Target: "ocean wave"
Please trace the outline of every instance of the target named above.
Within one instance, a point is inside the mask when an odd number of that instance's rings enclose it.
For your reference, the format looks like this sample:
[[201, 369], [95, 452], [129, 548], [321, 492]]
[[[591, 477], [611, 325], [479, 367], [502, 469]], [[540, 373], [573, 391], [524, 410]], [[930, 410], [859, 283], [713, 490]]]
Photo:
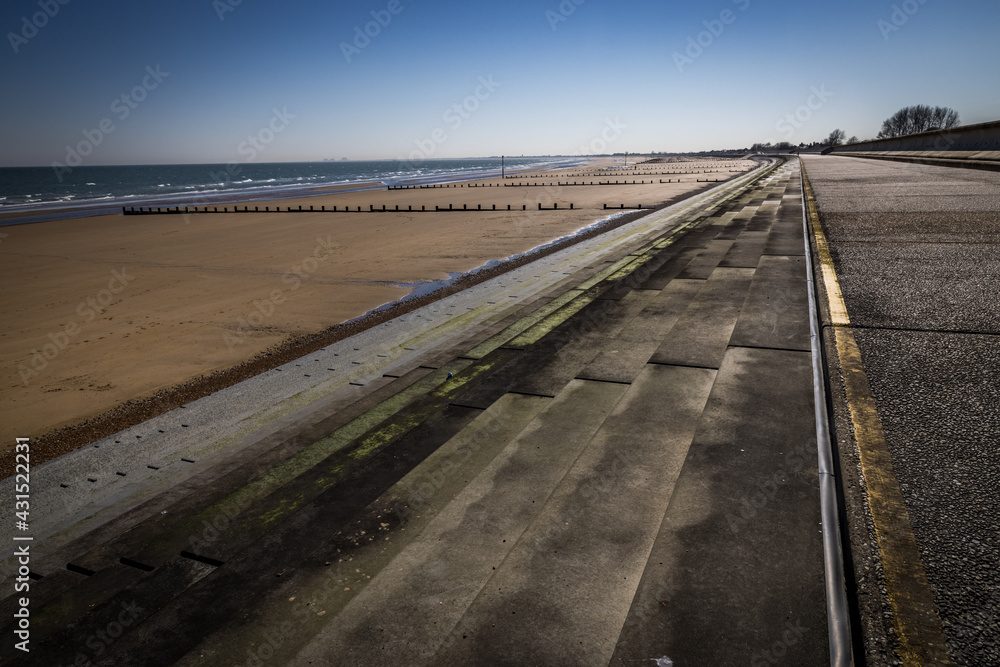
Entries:
[[[23, 180], [19, 189], [6, 188], [7, 194], [0, 197], [0, 204], [5, 212], [17, 207], [36, 211], [44, 207], [87, 209], [90, 201], [93, 208], [113, 206], [114, 199], [129, 205], [175, 205], [235, 202], [258, 197], [279, 199], [307, 195], [318, 187], [357, 187], [370, 183], [394, 184], [404, 182], [409, 184], [455, 182], [500, 175], [500, 159], [430, 160], [415, 164], [402, 160], [389, 160], [324, 164], [314, 163], [246, 164], [238, 174], [242, 179], [235, 181], [227, 178], [228, 174], [214, 176], [225, 180], [218, 182], [204, 182], [219, 165], [175, 165], [110, 168], [99, 167], [104, 171], [88, 173], [88, 167], [79, 167], [81, 178], [91, 175], [102, 179], [53, 190], [48, 175], [38, 178], [33, 168], [18, 176]], [[578, 158], [506, 160], [507, 170], [530, 168], [555, 168], [585, 161]], [[95, 192], [97, 183], [103, 183], [101, 192]]]

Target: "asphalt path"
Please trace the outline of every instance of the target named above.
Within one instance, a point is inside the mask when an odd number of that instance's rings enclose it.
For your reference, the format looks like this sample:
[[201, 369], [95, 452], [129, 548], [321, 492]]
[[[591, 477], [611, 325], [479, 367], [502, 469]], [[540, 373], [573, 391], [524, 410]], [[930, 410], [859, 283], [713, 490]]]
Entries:
[[1000, 173], [833, 156], [804, 157], [851, 322], [885, 434], [888, 448], [952, 658], [960, 665], [1000, 665], [1000, 567], [1000, 534], [996, 501], [1000, 480], [1000, 382], [996, 379], [1000, 357], [1000, 312], [997, 308], [1000, 260]]

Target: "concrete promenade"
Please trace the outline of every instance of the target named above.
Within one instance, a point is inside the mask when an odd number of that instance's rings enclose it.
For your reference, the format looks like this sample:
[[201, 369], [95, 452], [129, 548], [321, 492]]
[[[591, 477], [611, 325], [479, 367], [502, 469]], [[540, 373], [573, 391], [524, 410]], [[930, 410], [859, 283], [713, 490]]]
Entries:
[[311, 421], [270, 431], [239, 456], [200, 473], [62, 548], [48, 560], [69, 562], [34, 583], [32, 664], [71, 664], [76, 660], [119, 665], [200, 664], [511, 664], [825, 664], [829, 662], [800, 184], [794, 160], [754, 185], [635, 239], [631, 252], [584, 267], [501, 321], [423, 355], [362, 398]]

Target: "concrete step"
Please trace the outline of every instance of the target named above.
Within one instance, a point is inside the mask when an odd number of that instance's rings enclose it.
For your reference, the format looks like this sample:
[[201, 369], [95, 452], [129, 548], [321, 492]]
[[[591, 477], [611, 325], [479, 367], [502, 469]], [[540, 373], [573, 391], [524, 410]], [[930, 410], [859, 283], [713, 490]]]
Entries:
[[617, 334], [632, 323], [639, 313], [645, 310], [658, 293], [640, 290], [633, 291], [618, 301], [597, 300], [575, 318], [552, 332], [549, 338], [563, 343], [559, 350], [512, 383], [510, 390], [528, 394], [553, 395], [561, 390], [573, 379], [598, 355]]
[[578, 374], [578, 378], [612, 382], [631, 383], [644, 368], [661, 344], [663, 339], [684, 312], [703, 286], [703, 281], [675, 279], [671, 281], [663, 290], [656, 292], [642, 311], [635, 317], [615, 336], [606, 341], [602, 350]]
[[236, 659], [251, 661], [262, 638], [276, 632], [281, 640], [264, 645], [275, 664], [286, 664], [358, 595], [381, 580], [380, 575], [420, 536], [434, 520], [554, 399], [508, 394], [486, 410], [362, 511], [336, 538], [335, 557], [305, 558], [301, 567], [287, 572], [272, 584], [241, 617], [228, 620], [193, 648], [189, 655], [190, 664], [204, 664]]
[[[453, 563], [467, 578], [491, 575], [474, 567], [512, 549], [489, 540], [498, 521], [511, 536], [528, 530], [547, 501], [546, 512], [559, 514], [590, 474], [604, 475], [618, 427], [604, 421], [624, 394], [631, 391], [627, 423], [639, 424], [659, 407], [658, 399], [691, 389], [690, 382], [672, 383], [662, 378], [715, 375], [713, 370], [645, 365], [655, 342], [654, 331], [674, 330], [693, 304], [681, 308], [686, 297], [717, 296], [726, 274], [744, 270], [717, 266], [765, 206], [729, 201], [715, 209], [714, 218], [682, 235], [675, 231], [650, 240], [617, 263], [589, 267], [584, 280], [572, 275], [564, 283], [565, 292], [542, 295], [527, 307], [514, 307], [478, 327], [475, 336], [491, 338], [463, 351], [470, 339], [440, 347], [429, 362], [434, 368], [411, 368], [356, 406], [342, 406], [328, 417], [313, 419], [299, 433], [275, 432], [260, 442], [253, 454], [213, 472], [209, 493], [199, 496], [190, 490], [149, 500], [120, 534], [101, 542], [97, 531], [67, 550], [79, 571], [93, 570], [93, 576], [65, 572], [39, 583], [45, 594], [33, 640], [53, 658], [66, 646], [86, 645], [94, 620], [110, 618], [126, 604], [142, 605], [141, 623], [117, 640], [105, 659], [123, 665], [196, 661], [196, 650], [261, 644], [247, 618], [297, 639], [286, 644], [287, 656], [317, 633], [331, 616], [353, 618], [358, 609], [357, 592], [391, 575], [387, 564], [399, 561], [434, 585], [447, 583], [434, 568], [452, 567], [452, 553], [442, 538], [471, 539], [469, 560]], [[572, 379], [600, 354], [609, 357], [624, 344], [629, 348], [623, 376], [611, 378], [607, 363], [600, 382]], [[635, 435], [641, 466], [651, 470], [665, 463], [653, 440], [674, 437], [669, 428], [652, 436]], [[472, 587], [450, 613], [439, 628], [453, 627], [478, 594]], [[413, 481], [418, 479], [438, 497], [413, 514]], [[314, 611], [311, 604], [287, 605], [296, 599], [315, 598], [312, 582], [322, 582], [329, 609]], [[637, 507], [652, 507], [666, 491], [659, 487], [656, 502], [625, 493]], [[302, 616], [292, 632], [281, 619], [289, 608]], [[407, 559], [417, 548], [439, 555], [430, 560]], [[679, 419], [685, 412], [662, 411], [653, 421]], [[657, 275], [667, 290], [641, 289]], [[639, 573], [637, 540], [630, 548], [632, 568]], [[594, 433], [604, 433], [593, 451], [586, 449]], [[349, 570], [355, 554], [366, 566]], [[606, 620], [580, 620], [606, 629]], [[570, 469], [579, 476], [562, 483]]]
[[[90, 604], [86, 617], [66, 616], [59, 606], [50, 604], [32, 615], [30, 663], [34, 665], [87, 664], [108, 653], [108, 643], [114, 643], [121, 633], [141, 625], [155, 611], [174, 599], [179, 593], [213, 572], [215, 567], [182, 558], [176, 558], [159, 569], [154, 583], [143, 571], [121, 564], [110, 567], [88, 578], [80, 585], [70, 589], [62, 599], [71, 606], [87, 604], [88, 599], [106, 597], [106, 602]], [[0, 659], [14, 664], [25, 655], [10, 650], [8, 644], [0, 648]]]
[[695, 256], [676, 277], [681, 279], [708, 280], [719, 264], [733, 246], [734, 240], [713, 240], [707, 242], [704, 249]]
[[756, 268], [760, 258], [763, 253], [768, 241], [770, 225], [768, 224], [766, 229], [758, 231], [745, 230], [736, 239], [726, 254], [720, 261], [717, 266], [733, 268]]
[[[448, 369], [431, 378], [427, 369], [417, 370], [349, 405], [332, 404], [333, 414], [317, 421], [275, 431], [262, 440], [249, 442], [243, 455], [196, 476], [57, 551], [42, 561], [39, 570], [49, 574], [31, 586], [34, 609], [43, 609], [50, 601], [66, 618], [85, 613], [111, 595], [112, 588], [96, 586], [80, 572], [100, 572], [109, 566], [117, 572], [122, 558], [142, 553], [137, 562], [147, 565], [161, 565], [208, 536], [213, 539], [251, 502], [268, 494], [348, 441], [352, 434], [359, 434], [442, 382]], [[88, 582], [89, 593], [68, 590]], [[133, 575], [143, 573], [132, 568]]]
[[[309, 444], [284, 461], [252, 460], [246, 466], [256, 471], [256, 475], [248, 478], [238, 473], [225, 481], [226, 495], [216, 495], [214, 502], [200, 504], [196, 494], [187, 494], [185, 502], [168, 509], [166, 516], [127, 533], [113, 543], [104, 545], [80, 558], [76, 564], [94, 570], [125, 556], [154, 567], [184, 549], [199, 553], [202, 542], [218, 542], [223, 533], [253, 507], [289, 483], [307, 473], [368, 433], [373, 431], [448, 381], [447, 373], [459, 374], [473, 362], [461, 360], [435, 371], [425, 369], [413, 371], [412, 379], [417, 379], [394, 393], [380, 394], [367, 403], [368, 409], [331, 431], [324, 432], [325, 428], [300, 434]], [[333, 423], [342, 422], [347, 415], [339, 414], [332, 417]]]
[[[65, 569], [67, 563], [83, 564], [80, 559], [89, 551], [106, 545], [150, 518], [158, 518], [162, 523], [164, 511], [171, 518], [183, 516], [224, 496], [227, 490], [243, 485], [266, 469], [278, 464], [308, 445], [383, 401], [403, 391], [431, 371], [420, 369], [399, 378], [380, 378], [359, 389], [359, 395], [317, 401], [302, 409], [288, 415], [262, 431], [247, 435], [239, 445], [240, 454], [217, 463], [149, 499], [149, 491], [142, 494], [142, 500], [133, 507], [119, 512], [118, 516], [49, 553], [40, 548], [32, 560], [32, 570], [45, 576], [35, 594], [37, 603], [48, 584], [45, 580]], [[128, 506], [129, 499], [119, 499]], [[193, 489], [203, 489], [199, 494]]]
[[[274, 582], [316, 563], [329, 562], [345, 549], [364, 541], [373, 542], [381, 536], [374, 533], [345, 534], [344, 530], [373, 502], [481, 412], [452, 406], [428, 419], [409, 434], [405, 443], [381, 448], [370, 457], [365, 466], [354, 471], [327, 492], [289, 512], [266, 533], [237, 552], [205, 578], [175, 593], [173, 598], [154, 607], [155, 613], [116, 643], [112, 654], [115, 664], [132, 665], [149, 664], [151, 655], [164, 664], [173, 664], [229, 622], [244, 615], [265, 596], [282, 587]], [[170, 580], [162, 580], [152, 589], [161, 594], [173, 585]], [[162, 568], [150, 574], [155, 577]]]
[[805, 257], [765, 255], [759, 258], [759, 262], [729, 343], [733, 346], [755, 347], [809, 351], [811, 347], [809, 333]]
[[523, 533], [435, 652], [432, 664], [608, 664], [659, 527], [716, 374], [710, 370], [648, 365], [627, 391]]
[[[768, 241], [764, 251], [765, 255], [779, 255], [790, 256], [794, 255], [805, 256], [805, 247], [802, 238], [802, 228], [801, 211], [795, 216], [787, 216], [786, 210], [795, 208], [787, 205], [783, 210], [780, 218], [773, 223]], [[783, 219], [787, 217], [792, 219]]]
[[647, 278], [640, 287], [644, 289], [655, 290], [661, 290], [677, 277], [699, 253], [702, 249], [695, 247], [680, 248]]
[[451, 632], [523, 534], [542, 511], [550, 497], [627, 390], [625, 385], [574, 380], [475, 478], [436, 515], [416, 539], [386, 567], [295, 658], [300, 663], [359, 665], [370, 664], [444, 664], [432, 656], [448, 641]]
[[809, 352], [729, 348], [726, 353], [656, 539], [616, 647], [612, 664], [627, 664], [667, 656], [679, 665], [726, 665], [767, 663], [765, 652], [795, 665], [817, 665], [829, 662], [826, 621], [822, 550]]
[[[115, 590], [131, 587], [140, 580], [166, 581], [182, 553], [219, 566], [275, 529], [275, 522], [288, 522], [291, 516], [338, 482], [348, 480], [376, 454], [444, 408], [461, 388], [480, 371], [487, 373], [495, 362], [458, 360], [451, 366], [456, 378], [448, 379], [449, 366], [426, 376], [274, 467], [260, 473], [250, 481], [239, 485], [241, 471], [226, 482], [235, 485], [227, 495], [200, 506], [190, 501], [191, 493], [165, 517], [143, 522], [117, 539], [89, 551], [72, 564], [75, 569], [97, 573], [66, 590], [51, 590], [48, 603], [40, 607], [43, 616], [51, 607], [64, 621], [89, 615], [113, 602]], [[34, 633], [39, 642], [46, 639], [44, 624]], [[462, 368], [474, 366], [463, 376]], [[131, 563], [133, 567], [124, 567], [121, 562]], [[461, 422], [450, 425], [460, 429]]]
[[654, 363], [710, 368], [718, 368], [738, 318], [754, 274], [754, 269], [727, 268], [721, 267], [715, 269], [687, 308], [663, 340], [650, 360]]

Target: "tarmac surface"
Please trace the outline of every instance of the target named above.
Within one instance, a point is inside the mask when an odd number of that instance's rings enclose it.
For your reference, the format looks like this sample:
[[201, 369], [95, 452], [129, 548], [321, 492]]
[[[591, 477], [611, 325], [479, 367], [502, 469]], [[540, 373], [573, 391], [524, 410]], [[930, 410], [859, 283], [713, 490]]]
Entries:
[[[586, 255], [592, 263], [564, 265], [561, 278], [511, 306], [428, 337], [439, 343], [431, 349], [385, 353], [393, 368], [352, 397], [329, 392], [254, 429], [239, 406], [254, 403], [252, 392], [217, 414], [220, 425], [243, 438], [174, 483], [127, 488], [105, 480], [99, 499], [75, 507], [69, 526], [50, 525], [32, 584], [32, 652], [25, 664], [450, 664], [822, 664], [829, 663], [802, 211], [797, 162], [791, 161], [742, 191], [729, 186], [684, 207], [643, 218]], [[101, 467], [128, 465], [119, 453]], [[3, 659], [25, 658], [4, 645]], [[0, 602], [4, 615], [15, 609], [9, 597]]]
[[996, 370], [1000, 361], [1000, 317], [996, 308], [1000, 271], [1000, 173], [832, 156], [803, 157], [815, 196], [856, 340], [884, 430], [886, 442], [952, 660], [963, 665], [1000, 665], [1000, 567], [1000, 538], [996, 501], [1000, 480], [1000, 388]]

